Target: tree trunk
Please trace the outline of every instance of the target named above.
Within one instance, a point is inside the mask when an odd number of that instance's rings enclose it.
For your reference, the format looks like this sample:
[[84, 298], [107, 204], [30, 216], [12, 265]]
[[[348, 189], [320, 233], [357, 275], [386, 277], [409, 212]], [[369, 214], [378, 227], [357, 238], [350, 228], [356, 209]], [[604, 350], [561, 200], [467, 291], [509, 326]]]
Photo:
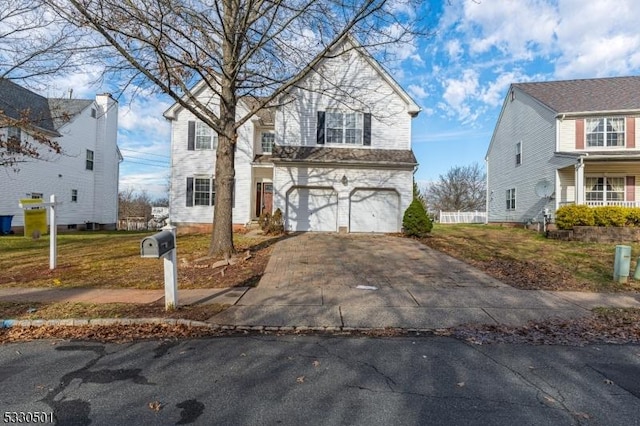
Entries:
[[218, 146], [216, 151], [214, 213], [213, 226], [209, 255], [216, 256], [223, 256], [228, 260], [234, 253], [232, 207], [235, 171], [235, 145], [237, 141], [236, 124], [236, 108], [237, 104], [236, 89], [237, 57], [239, 50], [238, 41], [235, 33], [237, 13], [237, 3], [224, 1], [223, 6], [223, 18], [225, 30], [229, 36], [223, 38], [222, 47], [222, 64], [220, 110], [220, 122], [222, 130], [219, 134]]

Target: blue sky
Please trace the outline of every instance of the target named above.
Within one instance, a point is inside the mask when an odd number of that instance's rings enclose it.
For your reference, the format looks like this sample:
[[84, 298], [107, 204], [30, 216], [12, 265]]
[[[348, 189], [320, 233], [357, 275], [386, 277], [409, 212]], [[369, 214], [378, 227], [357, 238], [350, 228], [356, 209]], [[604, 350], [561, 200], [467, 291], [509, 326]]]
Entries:
[[[484, 157], [509, 84], [518, 82], [633, 75], [640, 74], [640, 32], [637, 27], [640, 16], [640, 1], [634, 0], [453, 0], [449, 2], [435, 1], [428, 18], [434, 33], [431, 37], [416, 39], [412, 46], [404, 46], [399, 53], [404, 60], [399, 68], [393, 70], [394, 76], [424, 110], [413, 122], [412, 148], [420, 164], [415, 178], [422, 184], [435, 180], [452, 167], [484, 162]], [[165, 97], [141, 93], [130, 101], [123, 99], [120, 106], [119, 127], [119, 145], [125, 158], [121, 166], [121, 189], [146, 190], [152, 197], [162, 197], [166, 192], [169, 170], [169, 125], [161, 115], [171, 104]], [[90, 74], [61, 78], [49, 90], [64, 92], [72, 85], [76, 97], [91, 97], [101, 90], [88, 84], [94, 76]]]

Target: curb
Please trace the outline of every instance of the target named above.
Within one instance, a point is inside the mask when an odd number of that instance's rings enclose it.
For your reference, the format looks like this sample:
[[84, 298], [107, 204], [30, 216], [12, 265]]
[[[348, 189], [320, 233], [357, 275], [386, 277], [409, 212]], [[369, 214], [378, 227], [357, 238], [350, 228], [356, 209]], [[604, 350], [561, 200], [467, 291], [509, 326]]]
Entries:
[[262, 333], [276, 332], [287, 333], [323, 333], [378, 332], [429, 333], [446, 329], [442, 328], [405, 328], [397, 327], [375, 328], [359, 328], [339, 326], [258, 326], [226, 325], [214, 324], [206, 322], [182, 319], [150, 318], [136, 318], [132, 319], [122, 318], [102, 318], [100, 319], [63, 319], [41, 320], [26, 320], [0, 319], [0, 329], [13, 328], [22, 328], [54, 326], [90, 327], [124, 325], [147, 325], [151, 324], [162, 325], [183, 325], [189, 327], [209, 328], [213, 331], [217, 331], [245, 333], [255, 332]]

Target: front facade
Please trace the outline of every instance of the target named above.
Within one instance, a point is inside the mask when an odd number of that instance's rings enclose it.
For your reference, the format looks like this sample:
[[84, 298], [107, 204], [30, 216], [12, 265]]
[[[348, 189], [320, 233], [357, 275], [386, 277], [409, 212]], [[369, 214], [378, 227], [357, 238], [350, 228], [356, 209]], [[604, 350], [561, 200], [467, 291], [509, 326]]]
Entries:
[[[277, 103], [281, 106], [261, 111], [240, 128], [235, 155], [235, 181], [233, 205], [233, 223], [242, 226], [255, 220], [264, 212], [282, 211], [287, 231], [400, 232], [402, 215], [412, 200], [412, 177], [417, 163], [411, 149], [411, 120], [420, 109], [380, 66], [348, 37], [335, 47], [342, 53], [322, 62], [319, 72], [312, 72]], [[170, 221], [177, 226], [210, 227], [214, 212], [214, 182], [216, 134], [183, 108], [175, 104], [164, 114], [172, 123], [172, 163]], [[213, 108], [217, 107], [217, 99], [204, 85], [198, 93], [199, 99]], [[238, 115], [243, 116], [251, 106], [250, 100], [241, 100]], [[344, 95], [343, 85], [350, 85], [349, 95]]]
[[640, 76], [609, 78], [512, 84], [507, 95], [486, 156], [487, 172], [487, 206], [489, 222], [542, 222], [545, 211], [551, 214], [561, 206], [567, 204], [585, 204], [591, 206], [640, 206], [640, 142], [638, 138], [640, 107]]
[[[3, 78], [0, 82], [0, 109], [4, 114], [3, 125], [0, 129], [0, 138], [5, 141], [11, 138], [22, 143], [33, 140], [35, 135], [45, 135], [59, 144], [62, 152], [58, 154], [42, 151], [39, 160], [17, 155], [15, 167], [6, 166], [1, 170], [0, 189], [0, 215], [13, 216], [12, 227], [18, 229], [24, 226], [22, 209], [18, 205], [20, 198], [41, 198], [46, 202], [53, 193], [60, 204], [56, 210], [56, 221], [61, 230], [90, 229], [114, 229], [117, 220], [119, 164], [122, 160], [117, 144], [117, 126], [118, 104], [109, 94], [97, 95], [95, 99], [46, 99]], [[28, 110], [32, 117], [23, 126], [7, 125]]]

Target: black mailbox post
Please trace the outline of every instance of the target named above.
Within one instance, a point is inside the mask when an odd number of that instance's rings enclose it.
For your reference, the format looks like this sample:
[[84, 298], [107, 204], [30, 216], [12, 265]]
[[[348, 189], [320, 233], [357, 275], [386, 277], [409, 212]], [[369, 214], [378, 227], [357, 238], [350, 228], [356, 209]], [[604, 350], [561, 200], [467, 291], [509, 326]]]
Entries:
[[175, 238], [172, 232], [165, 230], [143, 239], [140, 244], [141, 256], [143, 258], [160, 258], [175, 248]]

